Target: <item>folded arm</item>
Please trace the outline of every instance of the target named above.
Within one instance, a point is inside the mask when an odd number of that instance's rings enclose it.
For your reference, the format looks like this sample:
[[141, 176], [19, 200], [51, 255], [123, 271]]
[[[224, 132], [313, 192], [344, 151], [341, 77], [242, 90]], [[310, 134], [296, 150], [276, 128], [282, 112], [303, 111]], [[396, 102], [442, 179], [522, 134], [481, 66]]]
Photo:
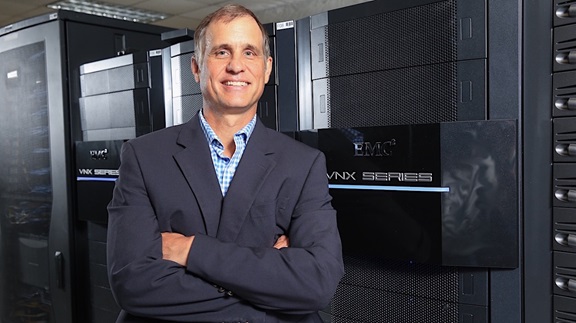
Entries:
[[289, 237], [290, 247], [278, 249], [272, 248], [245, 247], [239, 239], [233, 242], [226, 242], [204, 235], [196, 235], [188, 257], [186, 269], [193, 274], [213, 282], [238, 296], [263, 309], [292, 314], [301, 314], [314, 312], [326, 307], [332, 297], [343, 274], [343, 269], [340, 240], [336, 220], [336, 212], [331, 206], [323, 154], [319, 154], [311, 166], [309, 173], [301, 187], [295, 207], [291, 210], [289, 227], [285, 233]]

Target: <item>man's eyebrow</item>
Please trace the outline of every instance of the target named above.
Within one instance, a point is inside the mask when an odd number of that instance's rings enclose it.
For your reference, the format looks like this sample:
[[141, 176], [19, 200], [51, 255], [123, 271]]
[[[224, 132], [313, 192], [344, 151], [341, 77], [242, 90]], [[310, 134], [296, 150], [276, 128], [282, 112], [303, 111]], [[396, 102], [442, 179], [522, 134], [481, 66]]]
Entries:
[[259, 55], [263, 53], [263, 50], [257, 46], [256, 46], [252, 44], [247, 44], [244, 48], [252, 51]]
[[218, 44], [212, 47], [211, 48], [210, 50], [211, 52], [222, 49], [231, 49], [231, 45], [227, 44], [228, 43], [224, 43], [222, 44]]

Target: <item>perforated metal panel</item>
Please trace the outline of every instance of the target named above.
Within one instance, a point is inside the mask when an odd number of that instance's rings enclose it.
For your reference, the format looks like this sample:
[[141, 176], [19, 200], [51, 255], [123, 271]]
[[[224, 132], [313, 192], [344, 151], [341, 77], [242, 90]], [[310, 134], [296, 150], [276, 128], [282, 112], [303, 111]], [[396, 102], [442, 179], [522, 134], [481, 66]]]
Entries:
[[172, 82], [171, 86], [172, 90], [172, 106], [173, 116], [172, 125], [182, 124], [190, 120], [202, 107], [202, 98], [199, 84], [195, 81], [194, 76], [191, 70], [191, 61], [193, 53], [189, 52], [184, 54], [178, 55], [171, 58], [171, 68]]
[[191, 61], [193, 53], [188, 53], [173, 57], [172, 57], [171, 61], [172, 77], [172, 93], [173, 97], [178, 97], [193, 94], [197, 94], [201, 93], [199, 84], [195, 81], [194, 76], [191, 69]]
[[[371, 15], [342, 22], [332, 23], [312, 30], [314, 128], [330, 128], [416, 124], [458, 121], [459, 102], [466, 102], [468, 98], [460, 100], [459, 95], [472, 96], [467, 92], [459, 93], [460, 84], [482, 84], [478, 80], [466, 77], [459, 81], [458, 48], [458, 18], [456, 0], [451, 0]], [[478, 100], [484, 91], [475, 89], [474, 100]]]
[[405, 67], [456, 61], [457, 55], [458, 26], [456, 1], [452, 0], [399, 10], [328, 25], [326, 35], [328, 42], [326, 54], [329, 67], [329, 76], [365, 73], [366, 72], [401, 68]]
[[346, 322], [401, 323], [443, 323], [458, 322], [459, 278], [458, 268], [371, 258], [345, 256], [346, 273], [339, 286], [331, 305], [332, 322], [342, 323]]
[[417, 124], [456, 121], [458, 117], [458, 97], [456, 63], [438, 64], [360, 74], [356, 74], [330, 78], [328, 82], [329, 93], [327, 104], [327, 109], [331, 117], [328, 124], [330, 128], [348, 127]]
[[173, 98], [173, 103], [174, 117], [173, 124], [175, 125], [184, 123], [190, 120], [202, 107], [203, 102], [200, 93], [195, 95], [189, 95], [178, 97]]

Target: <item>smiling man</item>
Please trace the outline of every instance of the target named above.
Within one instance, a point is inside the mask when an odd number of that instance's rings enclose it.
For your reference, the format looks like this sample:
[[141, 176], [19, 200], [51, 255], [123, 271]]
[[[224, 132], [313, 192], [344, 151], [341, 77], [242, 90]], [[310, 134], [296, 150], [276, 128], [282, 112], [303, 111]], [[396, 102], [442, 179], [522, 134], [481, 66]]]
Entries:
[[122, 310], [117, 322], [322, 322], [317, 312], [329, 303], [343, 274], [341, 246], [327, 181], [325, 159], [322, 153], [264, 126], [256, 116], [257, 104], [272, 70], [268, 36], [263, 27], [251, 11], [239, 5], [227, 5], [206, 17], [196, 29], [192, 71], [202, 90], [203, 109], [187, 123], [155, 132], [129, 141], [123, 145], [120, 173], [109, 208], [108, 253], [108, 271], [112, 290]]

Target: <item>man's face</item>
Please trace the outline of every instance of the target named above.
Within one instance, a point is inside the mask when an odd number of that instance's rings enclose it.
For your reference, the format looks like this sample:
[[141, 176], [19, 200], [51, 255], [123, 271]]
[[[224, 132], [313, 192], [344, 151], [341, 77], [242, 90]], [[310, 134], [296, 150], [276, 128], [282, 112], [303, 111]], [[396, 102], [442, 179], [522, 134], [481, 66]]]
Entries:
[[192, 68], [196, 81], [200, 83], [204, 101], [204, 106], [222, 113], [240, 113], [257, 108], [257, 103], [270, 76], [272, 60], [270, 57], [264, 58], [262, 34], [256, 22], [250, 17], [239, 17], [227, 23], [217, 21], [211, 22], [206, 31], [205, 53], [202, 66], [198, 66], [196, 61], [192, 61]]

